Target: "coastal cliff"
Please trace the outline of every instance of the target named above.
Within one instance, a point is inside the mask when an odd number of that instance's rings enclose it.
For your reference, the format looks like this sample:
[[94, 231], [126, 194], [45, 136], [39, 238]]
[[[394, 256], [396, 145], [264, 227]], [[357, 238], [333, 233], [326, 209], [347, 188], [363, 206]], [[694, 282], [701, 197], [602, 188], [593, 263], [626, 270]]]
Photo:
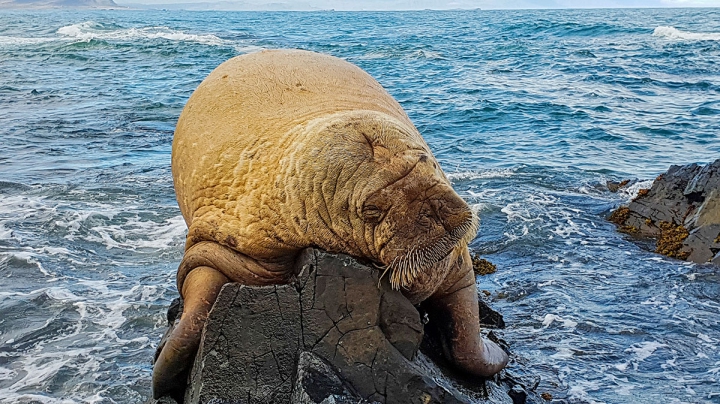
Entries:
[[64, 8], [84, 8], [107, 9], [114, 9], [125, 8], [118, 5], [112, 0], [0, 0], [0, 9], [31, 9]]

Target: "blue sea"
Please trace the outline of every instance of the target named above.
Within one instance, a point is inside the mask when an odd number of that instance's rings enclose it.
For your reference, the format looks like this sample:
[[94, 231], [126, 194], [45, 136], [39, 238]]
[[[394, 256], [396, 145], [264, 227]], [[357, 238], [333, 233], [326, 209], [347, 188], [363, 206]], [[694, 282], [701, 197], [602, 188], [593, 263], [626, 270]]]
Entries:
[[[599, 10], [335, 12], [0, 11], [0, 403], [138, 403], [150, 396], [151, 359], [165, 327], [165, 309], [176, 295], [175, 272], [181, 258], [186, 229], [175, 200], [170, 167], [171, 142], [176, 121], [191, 92], [214, 67], [233, 56], [268, 48], [301, 48], [339, 56], [367, 70], [401, 103], [433, 150], [457, 191], [481, 212], [482, 226], [472, 249], [499, 266], [496, 274], [478, 278], [478, 289], [490, 292], [491, 305], [503, 313], [508, 327], [498, 333], [513, 349], [509, 372], [539, 382], [537, 393], [549, 392], [557, 403], [720, 403], [720, 274], [717, 268], [682, 262], [656, 255], [619, 232], [605, 219], [610, 210], [626, 202], [672, 164], [705, 163], [720, 158], [720, 9], [607, 9]], [[608, 191], [606, 180], [639, 179], [635, 185], [617, 194]]]

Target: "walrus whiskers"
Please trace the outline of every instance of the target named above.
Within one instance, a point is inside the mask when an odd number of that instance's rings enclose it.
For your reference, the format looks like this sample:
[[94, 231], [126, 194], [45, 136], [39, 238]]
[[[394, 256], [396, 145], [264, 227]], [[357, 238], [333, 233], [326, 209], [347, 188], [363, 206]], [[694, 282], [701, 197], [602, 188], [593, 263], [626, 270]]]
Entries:
[[475, 211], [471, 210], [472, 218], [462, 225], [454, 229], [427, 248], [420, 248], [414, 247], [406, 254], [395, 258], [392, 263], [386, 266], [381, 277], [382, 278], [388, 270], [392, 270], [391, 281], [391, 286], [395, 289], [406, 288], [410, 287], [417, 277], [419, 273], [446, 257], [454, 247], [463, 242], [471, 240], [477, 233], [479, 226], [479, 222]]

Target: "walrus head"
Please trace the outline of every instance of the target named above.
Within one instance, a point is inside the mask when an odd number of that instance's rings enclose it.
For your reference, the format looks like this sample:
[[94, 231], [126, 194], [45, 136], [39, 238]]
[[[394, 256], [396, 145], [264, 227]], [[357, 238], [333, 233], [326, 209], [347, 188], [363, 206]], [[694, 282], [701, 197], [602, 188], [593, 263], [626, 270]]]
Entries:
[[[393, 287], [412, 291], [418, 287], [423, 290], [427, 285], [413, 285], [417, 281], [425, 283], [430, 279], [441, 281], [445, 274], [437, 278], [435, 272], [443, 271], [454, 263], [440, 264], [455, 250], [464, 249], [477, 233], [479, 222], [477, 215], [453, 189], [427, 145], [413, 125], [379, 113], [367, 111], [358, 113], [342, 114], [323, 130], [321, 136], [326, 142], [341, 141], [341, 146], [327, 148], [338, 152], [332, 156], [325, 156], [332, 172], [353, 173], [345, 180], [344, 189], [353, 189], [348, 199], [352, 201], [355, 219], [351, 218], [350, 222], [362, 224], [363, 231], [357, 231], [357, 226], [353, 225], [355, 243], [392, 275], [390, 279]], [[335, 187], [337, 197], [341, 188]]]
[[479, 221], [476, 215], [451, 187], [433, 157], [426, 151], [410, 151], [394, 158], [414, 162], [412, 166], [400, 173], [396, 179], [369, 195], [363, 202], [360, 214], [363, 220], [370, 226], [374, 227], [373, 240], [378, 259], [391, 273], [391, 285], [395, 288], [411, 288], [420, 273], [435, 265], [452, 253], [454, 249], [465, 247], [477, 232]]

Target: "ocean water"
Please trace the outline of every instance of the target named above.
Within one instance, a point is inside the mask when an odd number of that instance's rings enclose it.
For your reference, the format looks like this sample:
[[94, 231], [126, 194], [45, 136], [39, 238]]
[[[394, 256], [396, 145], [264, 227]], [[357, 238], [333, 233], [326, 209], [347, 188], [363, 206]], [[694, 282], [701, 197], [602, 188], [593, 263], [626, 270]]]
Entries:
[[[492, 305], [504, 314], [508, 327], [499, 333], [514, 349], [509, 371], [539, 380], [538, 392], [550, 392], [559, 403], [720, 403], [720, 275], [717, 269], [656, 256], [616, 231], [604, 217], [672, 164], [705, 163], [720, 157], [720, 9], [665, 9], [659, 10], [482, 11], [361, 13], [321, 12], [314, 13], [111, 11], [0, 11], [0, 403], [138, 403], [150, 396], [151, 358], [165, 326], [165, 309], [177, 293], [174, 282], [186, 230], [175, 201], [170, 168], [170, 149], [175, 122], [190, 93], [213, 68], [230, 57], [265, 48], [299, 48], [324, 52], [349, 60], [371, 73], [406, 109], [462, 196], [481, 210], [482, 226], [472, 248], [499, 266], [498, 273], [477, 279], [479, 289], [491, 292]], [[617, 194], [607, 191], [606, 180], [641, 179], [632, 189]]]

